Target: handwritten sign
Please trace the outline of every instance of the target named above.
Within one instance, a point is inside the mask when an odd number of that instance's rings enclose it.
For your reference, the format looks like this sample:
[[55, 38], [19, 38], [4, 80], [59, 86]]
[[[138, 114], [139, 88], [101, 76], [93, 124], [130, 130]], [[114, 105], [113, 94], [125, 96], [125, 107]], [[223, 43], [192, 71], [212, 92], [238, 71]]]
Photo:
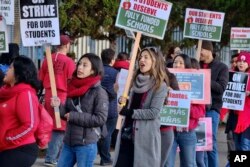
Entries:
[[189, 123], [190, 109], [190, 101], [191, 103], [190, 96], [190, 92], [172, 91], [170, 91], [166, 102], [160, 114], [161, 116], [161, 124], [164, 125], [170, 125], [184, 127], [188, 127]]
[[0, 0], [0, 12], [5, 19], [6, 20], [6, 24], [9, 25], [14, 25], [14, 2], [16, 1], [12, 0]]

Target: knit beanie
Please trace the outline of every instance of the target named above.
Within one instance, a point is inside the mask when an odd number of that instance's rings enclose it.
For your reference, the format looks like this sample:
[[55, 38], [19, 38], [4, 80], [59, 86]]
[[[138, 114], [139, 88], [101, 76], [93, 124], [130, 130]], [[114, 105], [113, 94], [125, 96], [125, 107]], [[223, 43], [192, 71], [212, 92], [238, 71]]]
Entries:
[[204, 49], [211, 51], [213, 54], [213, 47], [212, 42], [204, 40], [203, 39], [201, 48]]
[[237, 57], [237, 61], [243, 61], [247, 62], [248, 66], [250, 66], [250, 53], [248, 52], [243, 52], [239, 53], [239, 56]]

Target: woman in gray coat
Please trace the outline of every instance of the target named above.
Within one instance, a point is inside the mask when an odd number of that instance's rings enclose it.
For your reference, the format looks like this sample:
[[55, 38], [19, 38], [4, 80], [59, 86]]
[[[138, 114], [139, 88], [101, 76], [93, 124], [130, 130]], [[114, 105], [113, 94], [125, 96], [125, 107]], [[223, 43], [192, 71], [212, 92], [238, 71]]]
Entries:
[[[138, 62], [139, 68], [135, 74], [134, 81], [132, 85], [128, 107], [124, 107], [120, 112], [120, 114], [126, 116], [126, 118], [118, 135], [115, 153], [114, 166], [119, 167], [156, 167], [160, 167], [161, 153], [161, 146], [160, 123], [160, 112], [167, 94], [167, 87], [168, 79], [165, 73], [165, 68], [163, 56], [157, 54], [152, 48], [145, 48], [140, 52]], [[120, 98], [120, 102], [124, 102], [125, 98]]]

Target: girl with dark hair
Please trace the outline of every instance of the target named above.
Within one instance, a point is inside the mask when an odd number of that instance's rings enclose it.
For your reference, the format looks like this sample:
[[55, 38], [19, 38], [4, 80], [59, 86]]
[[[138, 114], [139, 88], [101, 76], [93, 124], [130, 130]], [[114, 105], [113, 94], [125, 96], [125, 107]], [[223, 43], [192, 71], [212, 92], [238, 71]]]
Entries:
[[73, 167], [77, 162], [77, 166], [82, 167], [92, 167], [97, 154], [97, 142], [100, 136], [100, 127], [105, 124], [107, 119], [108, 109], [108, 97], [106, 91], [101, 87], [100, 82], [101, 78], [103, 74], [103, 65], [100, 59], [97, 55], [91, 53], [87, 53], [81, 57], [77, 63], [77, 67], [73, 74], [73, 78], [68, 84], [68, 90], [67, 99], [65, 105], [60, 105], [60, 98], [52, 98], [51, 103], [52, 106], [60, 106], [60, 114], [61, 118], [67, 121], [67, 127], [65, 132], [64, 143], [59, 159], [58, 163], [58, 167]]
[[[248, 77], [248, 86], [247, 84], [246, 89], [245, 104], [243, 110], [239, 111], [239, 110], [236, 111], [232, 110], [230, 111], [229, 116], [226, 127], [226, 131], [232, 130], [233, 132], [233, 136], [235, 147], [235, 151], [250, 151], [250, 85], [249, 81], [250, 79]], [[237, 58], [237, 66], [235, 67], [235, 71], [249, 74], [250, 72], [250, 53], [248, 52], [240, 52]]]
[[181, 49], [179, 48], [181, 47], [175, 46], [171, 46], [168, 51], [168, 53], [166, 57], [166, 61], [165, 59], [166, 63], [166, 67], [171, 68], [173, 67], [173, 59], [178, 55], [182, 53]]
[[[183, 167], [192, 167], [196, 166], [196, 160], [195, 162], [196, 154], [196, 150], [195, 152], [196, 144], [197, 140], [195, 130], [193, 130], [197, 127], [199, 118], [204, 116], [205, 114], [205, 105], [197, 104], [193, 104], [192, 102], [190, 109], [190, 113], [189, 124], [187, 128], [183, 128], [179, 127], [174, 128], [174, 142], [168, 158], [166, 166], [170, 167], [174, 167], [175, 160], [177, 147], [178, 145], [180, 149], [180, 166]], [[188, 68], [186, 69], [192, 68], [191, 63], [189, 56], [184, 54], [180, 54], [175, 57], [173, 63], [173, 68], [178, 68], [183, 69]]]
[[[163, 106], [163, 104], [167, 95], [167, 91], [168, 79], [165, 72], [165, 66], [163, 57], [158, 55], [157, 53], [149, 48], [143, 48], [139, 54], [138, 63], [139, 68], [136, 70], [131, 89], [128, 107], [124, 107], [120, 112], [121, 115], [126, 116], [126, 118], [123, 122], [122, 130], [120, 130], [118, 135], [115, 152], [115, 157], [113, 166], [122, 167], [136, 167], [153, 166], [160, 167], [161, 148], [160, 121], [160, 112]], [[125, 102], [126, 98], [121, 97], [118, 102]]]
[[39, 102], [37, 97], [36, 92], [39, 88], [40, 84], [38, 77], [36, 68], [32, 60], [28, 58], [23, 56], [19, 56], [14, 59], [9, 68], [3, 80], [5, 84], [0, 90], [0, 120], [1, 124], [0, 133], [0, 166], [5, 167], [17, 167], [15, 166], [23, 167], [32, 166], [36, 159], [38, 154], [38, 147], [36, 143], [35, 134], [36, 129], [39, 122], [38, 107]]

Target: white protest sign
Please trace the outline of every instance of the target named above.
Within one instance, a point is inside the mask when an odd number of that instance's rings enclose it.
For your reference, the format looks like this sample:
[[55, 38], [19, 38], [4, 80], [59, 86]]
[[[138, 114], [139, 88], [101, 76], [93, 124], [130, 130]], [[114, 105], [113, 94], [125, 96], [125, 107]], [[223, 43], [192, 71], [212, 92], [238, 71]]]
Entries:
[[169, 93], [166, 104], [164, 105], [162, 110], [160, 114], [161, 116], [161, 124], [164, 125], [170, 125], [174, 126], [187, 127], [189, 126], [190, 108], [191, 98], [191, 94], [190, 92], [176, 91], [171, 90]]
[[6, 23], [4, 18], [0, 15], [0, 53], [7, 53], [9, 51], [8, 44], [7, 28]]
[[230, 49], [233, 50], [250, 50], [250, 28], [238, 27], [233, 27], [231, 28], [230, 43]]
[[21, 33], [22, 41], [24, 46], [41, 46], [46, 43], [48, 43], [52, 45], [59, 45], [60, 43], [59, 21], [58, 16], [58, 5], [57, 0], [50, 1], [40, 0], [20, 0], [20, 18]]
[[0, 15], [1, 13], [4, 18], [5, 18], [7, 26], [8, 25], [14, 25], [14, 0], [0, 0]]
[[119, 99], [120, 96], [122, 96], [125, 86], [128, 74], [128, 70], [122, 69], [121, 69], [119, 73], [118, 80], [118, 87], [117, 98]]
[[229, 72], [229, 81], [226, 88], [225, 92], [224, 92], [222, 100], [223, 100], [223, 108], [225, 108], [235, 110], [243, 110], [245, 104], [246, 90], [248, 78], [248, 74], [239, 72]]
[[189, 38], [206, 40], [215, 41], [219, 41], [221, 40], [222, 28], [223, 28], [224, 16], [225, 14], [221, 12], [217, 12], [197, 9], [187, 8], [186, 11], [184, 29], [184, 37]]

